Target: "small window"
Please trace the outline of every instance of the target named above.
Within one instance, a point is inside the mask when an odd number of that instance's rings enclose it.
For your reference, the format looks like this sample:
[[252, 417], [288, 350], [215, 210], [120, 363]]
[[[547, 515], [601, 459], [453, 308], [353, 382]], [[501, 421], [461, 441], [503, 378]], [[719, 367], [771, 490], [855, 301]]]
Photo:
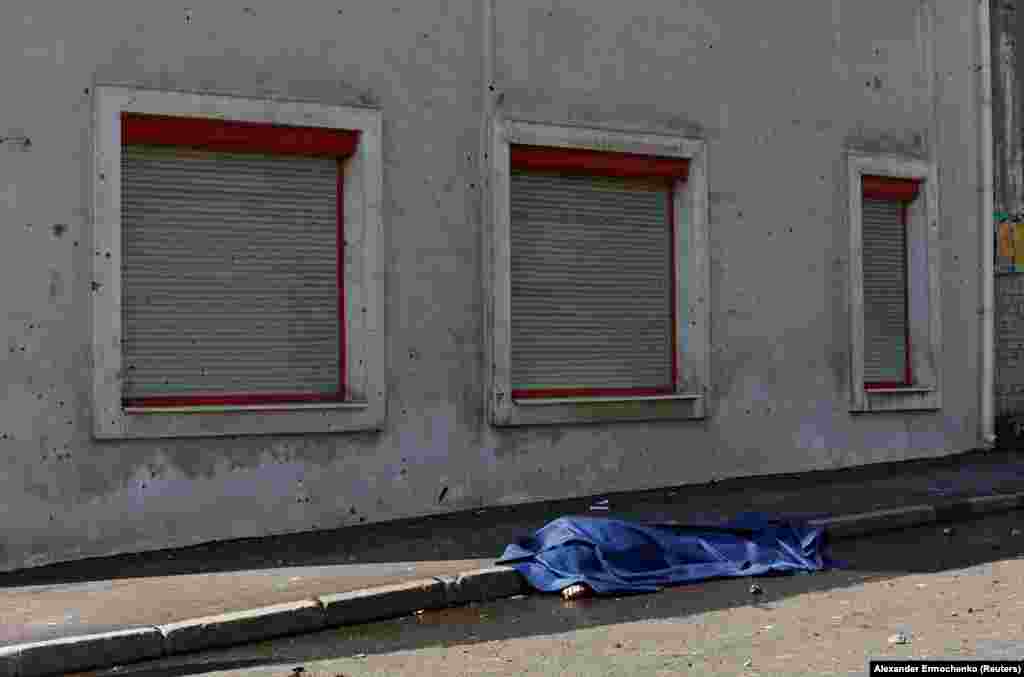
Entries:
[[[626, 139], [616, 148], [598, 150], [578, 141], [572, 145], [541, 143], [554, 128], [510, 122], [510, 134], [495, 153], [500, 159], [495, 189], [499, 259], [505, 263], [494, 271], [496, 320], [493, 347], [497, 360], [494, 419], [497, 424], [638, 418], [699, 417], [703, 413], [702, 390], [706, 378], [693, 352], [704, 346], [704, 298], [701, 284], [704, 220], [693, 177], [703, 187], [703, 157], [692, 150], [704, 147], [693, 142], [685, 150], [636, 152]], [[696, 280], [680, 278], [696, 272]]]
[[379, 234], [380, 117], [377, 111], [115, 87], [97, 87], [93, 325], [95, 435], [99, 437], [163, 437], [377, 429], [384, 415], [383, 356], [379, 339], [372, 339], [380, 313], [375, 242]]
[[939, 409], [941, 401], [938, 362], [941, 343], [939, 308], [939, 267], [937, 199], [934, 167], [919, 160], [850, 153], [851, 293], [851, 345], [853, 412]]
[[909, 310], [907, 214], [909, 205], [917, 196], [919, 181], [872, 176], [863, 176], [862, 181], [862, 232], [864, 307], [864, 369], [865, 389], [880, 389], [913, 386]]

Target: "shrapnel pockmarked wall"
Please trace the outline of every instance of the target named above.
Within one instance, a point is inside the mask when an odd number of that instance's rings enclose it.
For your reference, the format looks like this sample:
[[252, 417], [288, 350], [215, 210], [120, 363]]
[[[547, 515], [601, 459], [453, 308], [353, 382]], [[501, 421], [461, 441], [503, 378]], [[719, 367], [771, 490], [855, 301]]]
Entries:
[[[6, 0], [0, 32], [0, 317], [0, 570], [83, 557], [356, 524], [494, 505], [951, 454], [976, 446], [979, 427], [980, 299], [979, 83], [976, 3], [953, 0], [777, 0], [641, 0], [632, 3], [564, 0], [475, 0], [244, 2]], [[93, 437], [90, 300], [111, 290], [93, 275], [92, 214], [94, 88], [102, 84], [370, 108], [380, 111], [383, 169], [379, 252], [386, 411], [380, 431], [216, 436], [244, 412], [209, 420], [210, 437], [98, 440]], [[487, 417], [486, 308], [488, 116], [683, 137], [704, 142], [707, 158], [710, 340], [704, 419], [493, 427]], [[933, 370], [941, 375], [942, 407], [932, 411], [851, 413], [850, 244], [847, 154], [848, 150], [920, 159], [936, 165], [942, 338]]]

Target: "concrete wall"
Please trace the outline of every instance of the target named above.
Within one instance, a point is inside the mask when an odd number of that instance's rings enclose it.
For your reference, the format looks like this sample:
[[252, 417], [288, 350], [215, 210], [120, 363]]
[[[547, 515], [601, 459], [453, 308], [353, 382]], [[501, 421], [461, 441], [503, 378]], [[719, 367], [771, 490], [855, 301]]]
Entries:
[[[946, 454], [975, 446], [978, 418], [979, 219], [975, 16], [960, 0], [752, 3], [747, 0], [627, 3], [538, 0], [499, 1], [495, 12], [494, 91], [485, 82], [483, 0], [279, 3], [268, 0], [217, 3], [13, 0], [0, 27], [0, 136], [30, 138], [0, 143], [0, 283], [4, 345], [0, 373], [6, 387], [0, 417], [0, 569], [117, 552], [346, 525], [471, 507]], [[379, 106], [384, 115], [386, 309], [389, 404], [383, 433], [96, 442], [89, 433], [89, 185], [91, 88], [98, 82]], [[484, 419], [480, 158], [485, 95], [503, 115], [545, 121], [683, 133], [707, 139], [711, 198], [712, 373], [706, 421], [556, 426], [497, 430]], [[943, 409], [934, 413], [850, 415], [849, 329], [845, 298], [849, 244], [843, 176], [845, 147], [921, 155], [939, 163], [943, 290]]]

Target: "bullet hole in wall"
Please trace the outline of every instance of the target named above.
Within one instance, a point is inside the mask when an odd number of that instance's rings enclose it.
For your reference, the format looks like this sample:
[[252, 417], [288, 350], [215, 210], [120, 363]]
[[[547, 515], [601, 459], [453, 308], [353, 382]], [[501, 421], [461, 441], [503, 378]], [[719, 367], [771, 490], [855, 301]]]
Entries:
[[67, 232], [68, 226], [62, 223], [52, 224], [52, 233], [55, 238], [60, 238]]

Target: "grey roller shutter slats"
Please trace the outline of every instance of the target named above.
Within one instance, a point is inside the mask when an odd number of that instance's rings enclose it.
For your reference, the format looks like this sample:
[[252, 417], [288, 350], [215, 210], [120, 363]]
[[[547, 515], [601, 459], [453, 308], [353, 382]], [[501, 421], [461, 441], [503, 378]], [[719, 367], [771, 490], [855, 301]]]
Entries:
[[905, 380], [907, 328], [907, 294], [906, 229], [902, 219], [902, 206], [899, 202], [887, 200], [864, 199], [862, 203], [863, 282], [864, 292], [864, 379], [866, 383], [894, 382], [901, 383]]
[[511, 332], [512, 388], [642, 388], [670, 386], [672, 378], [671, 237], [668, 208], [670, 187], [664, 182], [514, 171], [511, 178]]
[[246, 394], [334, 393], [339, 389], [339, 332], [337, 270], [337, 162], [332, 159], [201, 152], [159, 147], [126, 146], [122, 154], [123, 350], [125, 365], [125, 398], [239, 393]]

